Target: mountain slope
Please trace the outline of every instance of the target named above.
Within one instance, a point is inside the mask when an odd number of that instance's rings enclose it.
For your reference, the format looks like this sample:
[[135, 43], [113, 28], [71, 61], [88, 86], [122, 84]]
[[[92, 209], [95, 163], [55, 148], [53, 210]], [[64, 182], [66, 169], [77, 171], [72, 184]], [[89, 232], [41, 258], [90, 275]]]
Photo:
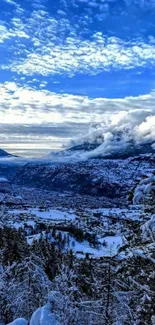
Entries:
[[11, 175], [15, 173], [19, 166], [23, 165], [27, 163], [26, 159], [13, 155], [9, 153], [4, 150], [0, 149], [0, 177], [6, 177], [6, 178]]
[[122, 159], [137, 156], [143, 154], [151, 154], [155, 153], [155, 150], [153, 146], [154, 142], [152, 141], [144, 143], [137, 144], [132, 140], [125, 144], [125, 146], [121, 145], [120, 146], [121, 141], [119, 138], [118, 140], [115, 147], [111, 147], [111, 146], [108, 147], [104, 146], [104, 142], [100, 144], [96, 142], [92, 143], [85, 142], [80, 145], [76, 145], [65, 151], [63, 151], [71, 155], [73, 153], [79, 152], [80, 153], [87, 154], [88, 158], [97, 158]]
[[0, 149], [0, 158], [8, 157], [12, 157], [12, 155], [5, 151], [6, 150]]
[[155, 149], [154, 142], [152, 141], [140, 143], [139, 144], [132, 140], [126, 142], [117, 136], [117, 141], [116, 138], [114, 144], [112, 143], [106, 144], [103, 140], [100, 144], [97, 140], [91, 143], [87, 142], [84, 142], [80, 144], [58, 152], [51, 152], [45, 159], [46, 162], [54, 162], [59, 163], [57, 162], [73, 163], [82, 161], [86, 161], [93, 158], [98, 159], [124, 159], [132, 157], [135, 157], [139, 155], [150, 154], [155, 154]]
[[155, 163], [155, 155], [149, 156], [145, 155], [132, 158], [115, 160], [109, 159], [90, 159], [84, 162], [68, 163], [42, 164], [44, 163], [30, 163], [19, 168], [12, 179], [13, 183], [26, 186], [43, 188], [48, 190], [52, 190], [62, 192], [68, 191], [72, 193], [84, 195], [101, 196], [112, 198], [118, 198], [126, 197], [129, 190], [133, 187], [135, 180], [140, 179], [143, 175], [147, 175], [153, 168]]

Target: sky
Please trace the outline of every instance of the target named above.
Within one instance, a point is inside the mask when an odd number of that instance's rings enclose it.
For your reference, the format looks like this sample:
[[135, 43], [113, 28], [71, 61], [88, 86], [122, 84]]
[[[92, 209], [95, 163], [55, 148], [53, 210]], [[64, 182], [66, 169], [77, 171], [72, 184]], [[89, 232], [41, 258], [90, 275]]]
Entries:
[[112, 133], [112, 129], [122, 130], [134, 128], [137, 138], [144, 137], [148, 139], [155, 139], [155, 4], [155, 0], [4, 0], [0, 0], [0, 148], [19, 155], [37, 157], [69, 145], [74, 139], [78, 141], [88, 136], [91, 142], [94, 135], [94, 125], [95, 127], [95, 135], [99, 133]]

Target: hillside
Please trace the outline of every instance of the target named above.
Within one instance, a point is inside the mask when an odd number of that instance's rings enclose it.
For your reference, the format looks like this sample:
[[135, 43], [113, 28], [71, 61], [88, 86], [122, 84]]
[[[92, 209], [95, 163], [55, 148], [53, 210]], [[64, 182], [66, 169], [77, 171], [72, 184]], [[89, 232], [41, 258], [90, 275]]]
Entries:
[[41, 188], [44, 189], [65, 192], [65, 191], [77, 194], [99, 196], [103, 196], [115, 199], [125, 198], [127, 194], [134, 184], [136, 180], [140, 179], [143, 176], [149, 174], [154, 167], [155, 161], [155, 157], [152, 153], [152, 155], [137, 156], [137, 157], [125, 159], [90, 159], [84, 162], [66, 163], [34, 163], [30, 163], [19, 168], [11, 180], [14, 184], [31, 187]]

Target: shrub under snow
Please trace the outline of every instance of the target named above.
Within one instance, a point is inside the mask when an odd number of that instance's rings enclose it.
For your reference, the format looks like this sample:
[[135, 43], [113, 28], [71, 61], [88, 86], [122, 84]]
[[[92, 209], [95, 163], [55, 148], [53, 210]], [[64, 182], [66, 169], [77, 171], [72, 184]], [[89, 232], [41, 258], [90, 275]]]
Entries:
[[153, 175], [150, 177], [146, 178], [141, 181], [135, 189], [134, 194], [133, 202], [134, 204], [138, 204], [142, 203], [145, 199], [147, 195], [151, 195], [151, 194], [155, 189], [155, 176]]

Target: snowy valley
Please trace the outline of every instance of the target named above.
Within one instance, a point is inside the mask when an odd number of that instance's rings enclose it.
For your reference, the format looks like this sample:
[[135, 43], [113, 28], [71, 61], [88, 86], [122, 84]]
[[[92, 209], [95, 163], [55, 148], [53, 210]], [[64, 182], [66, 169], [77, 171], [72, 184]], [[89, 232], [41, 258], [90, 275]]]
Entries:
[[0, 304], [0, 324], [25, 325], [54, 325], [146, 325], [154, 324], [155, 312], [155, 291], [154, 286], [155, 274], [154, 269], [155, 259], [155, 156], [152, 152], [120, 158], [114, 157], [98, 157], [85, 160], [55, 161], [25, 161], [17, 157], [9, 159], [0, 158]]

